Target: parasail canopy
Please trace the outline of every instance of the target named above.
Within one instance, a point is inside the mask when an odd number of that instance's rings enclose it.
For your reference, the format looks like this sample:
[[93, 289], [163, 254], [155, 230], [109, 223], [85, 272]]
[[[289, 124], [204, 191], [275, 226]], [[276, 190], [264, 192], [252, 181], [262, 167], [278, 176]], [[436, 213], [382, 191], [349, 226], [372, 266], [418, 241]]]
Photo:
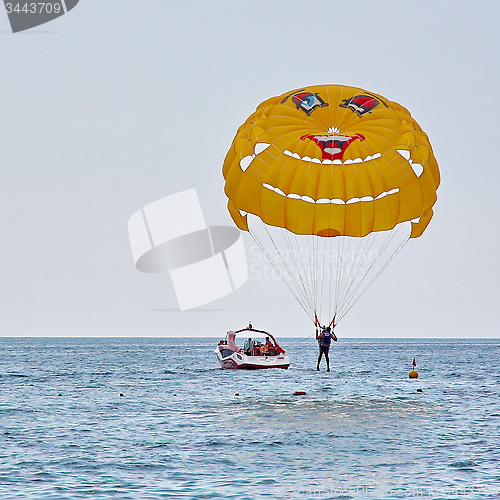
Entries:
[[238, 130], [224, 162], [223, 171], [229, 211], [238, 228], [250, 232], [281, 277], [314, 322], [335, 317], [337, 323], [407, 241], [422, 234], [432, 218], [439, 178], [439, 171], [428, 137], [404, 107], [377, 94], [358, 88], [339, 85], [317, 85], [291, 91], [264, 101]]

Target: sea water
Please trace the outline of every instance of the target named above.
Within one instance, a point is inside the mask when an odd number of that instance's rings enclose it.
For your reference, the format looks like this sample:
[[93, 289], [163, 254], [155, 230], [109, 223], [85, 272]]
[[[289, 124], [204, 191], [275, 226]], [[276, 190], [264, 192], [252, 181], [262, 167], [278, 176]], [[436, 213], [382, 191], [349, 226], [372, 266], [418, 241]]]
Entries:
[[[374, 339], [342, 339], [331, 348], [332, 372], [316, 371], [317, 346], [315, 340], [281, 339], [293, 362], [288, 370], [237, 371], [220, 369], [213, 352], [218, 339], [198, 338], [1, 338], [0, 343], [0, 499], [303, 499], [318, 498], [387, 499], [418, 498], [441, 499], [500, 499], [500, 340]], [[411, 381], [408, 376], [414, 356], [420, 378]], [[293, 395], [297, 391], [306, 391], [306, 395]]]

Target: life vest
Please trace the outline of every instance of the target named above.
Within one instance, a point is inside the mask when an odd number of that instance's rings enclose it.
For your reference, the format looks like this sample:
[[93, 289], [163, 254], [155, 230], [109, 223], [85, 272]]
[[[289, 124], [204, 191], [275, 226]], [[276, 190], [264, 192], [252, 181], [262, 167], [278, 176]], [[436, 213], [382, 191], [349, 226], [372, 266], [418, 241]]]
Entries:
[[330, 332], [323, 332], [320, 338], [320, 340], [319, 342], [321, 346], [330, 346], [331, 342]]

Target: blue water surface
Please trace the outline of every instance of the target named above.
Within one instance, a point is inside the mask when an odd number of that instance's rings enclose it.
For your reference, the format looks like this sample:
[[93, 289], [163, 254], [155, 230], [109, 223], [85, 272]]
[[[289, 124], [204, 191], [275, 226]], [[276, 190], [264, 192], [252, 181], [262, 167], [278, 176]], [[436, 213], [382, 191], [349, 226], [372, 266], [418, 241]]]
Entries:
[[[293, 362], [289, 370], [237, 371], [220, 369], [213, 353], [216, 338], [0, 338], [0, 499], [180, 499], [401, 499], [405, 498], [454, 499], [500, 499], [500, 340], [414, 339], [342, 339], [331, 348], [332, 372], [314, 370], [318, 350], [314, 340], [281, 339]], [[417, 359], [418, 380], [407, 378], [413, 357]], [[307, 395], [295, 396], [294, 391], [305, 391]]]

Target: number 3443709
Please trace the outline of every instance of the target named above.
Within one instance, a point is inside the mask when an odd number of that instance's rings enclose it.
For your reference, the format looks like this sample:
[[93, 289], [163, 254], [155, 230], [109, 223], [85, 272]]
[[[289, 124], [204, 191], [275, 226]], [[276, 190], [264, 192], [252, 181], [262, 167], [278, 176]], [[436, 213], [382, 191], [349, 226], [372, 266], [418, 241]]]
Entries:
[[30, 2], [10, 3], [6, 3], [5, 6], [8, 14], [15, 13], [24, 14], [38, 14], [45, 13], [49, 14], [53, 13], [58, 14], [61, 12], [62, 8], [60, 2], [56, 1], [57, 2]]

